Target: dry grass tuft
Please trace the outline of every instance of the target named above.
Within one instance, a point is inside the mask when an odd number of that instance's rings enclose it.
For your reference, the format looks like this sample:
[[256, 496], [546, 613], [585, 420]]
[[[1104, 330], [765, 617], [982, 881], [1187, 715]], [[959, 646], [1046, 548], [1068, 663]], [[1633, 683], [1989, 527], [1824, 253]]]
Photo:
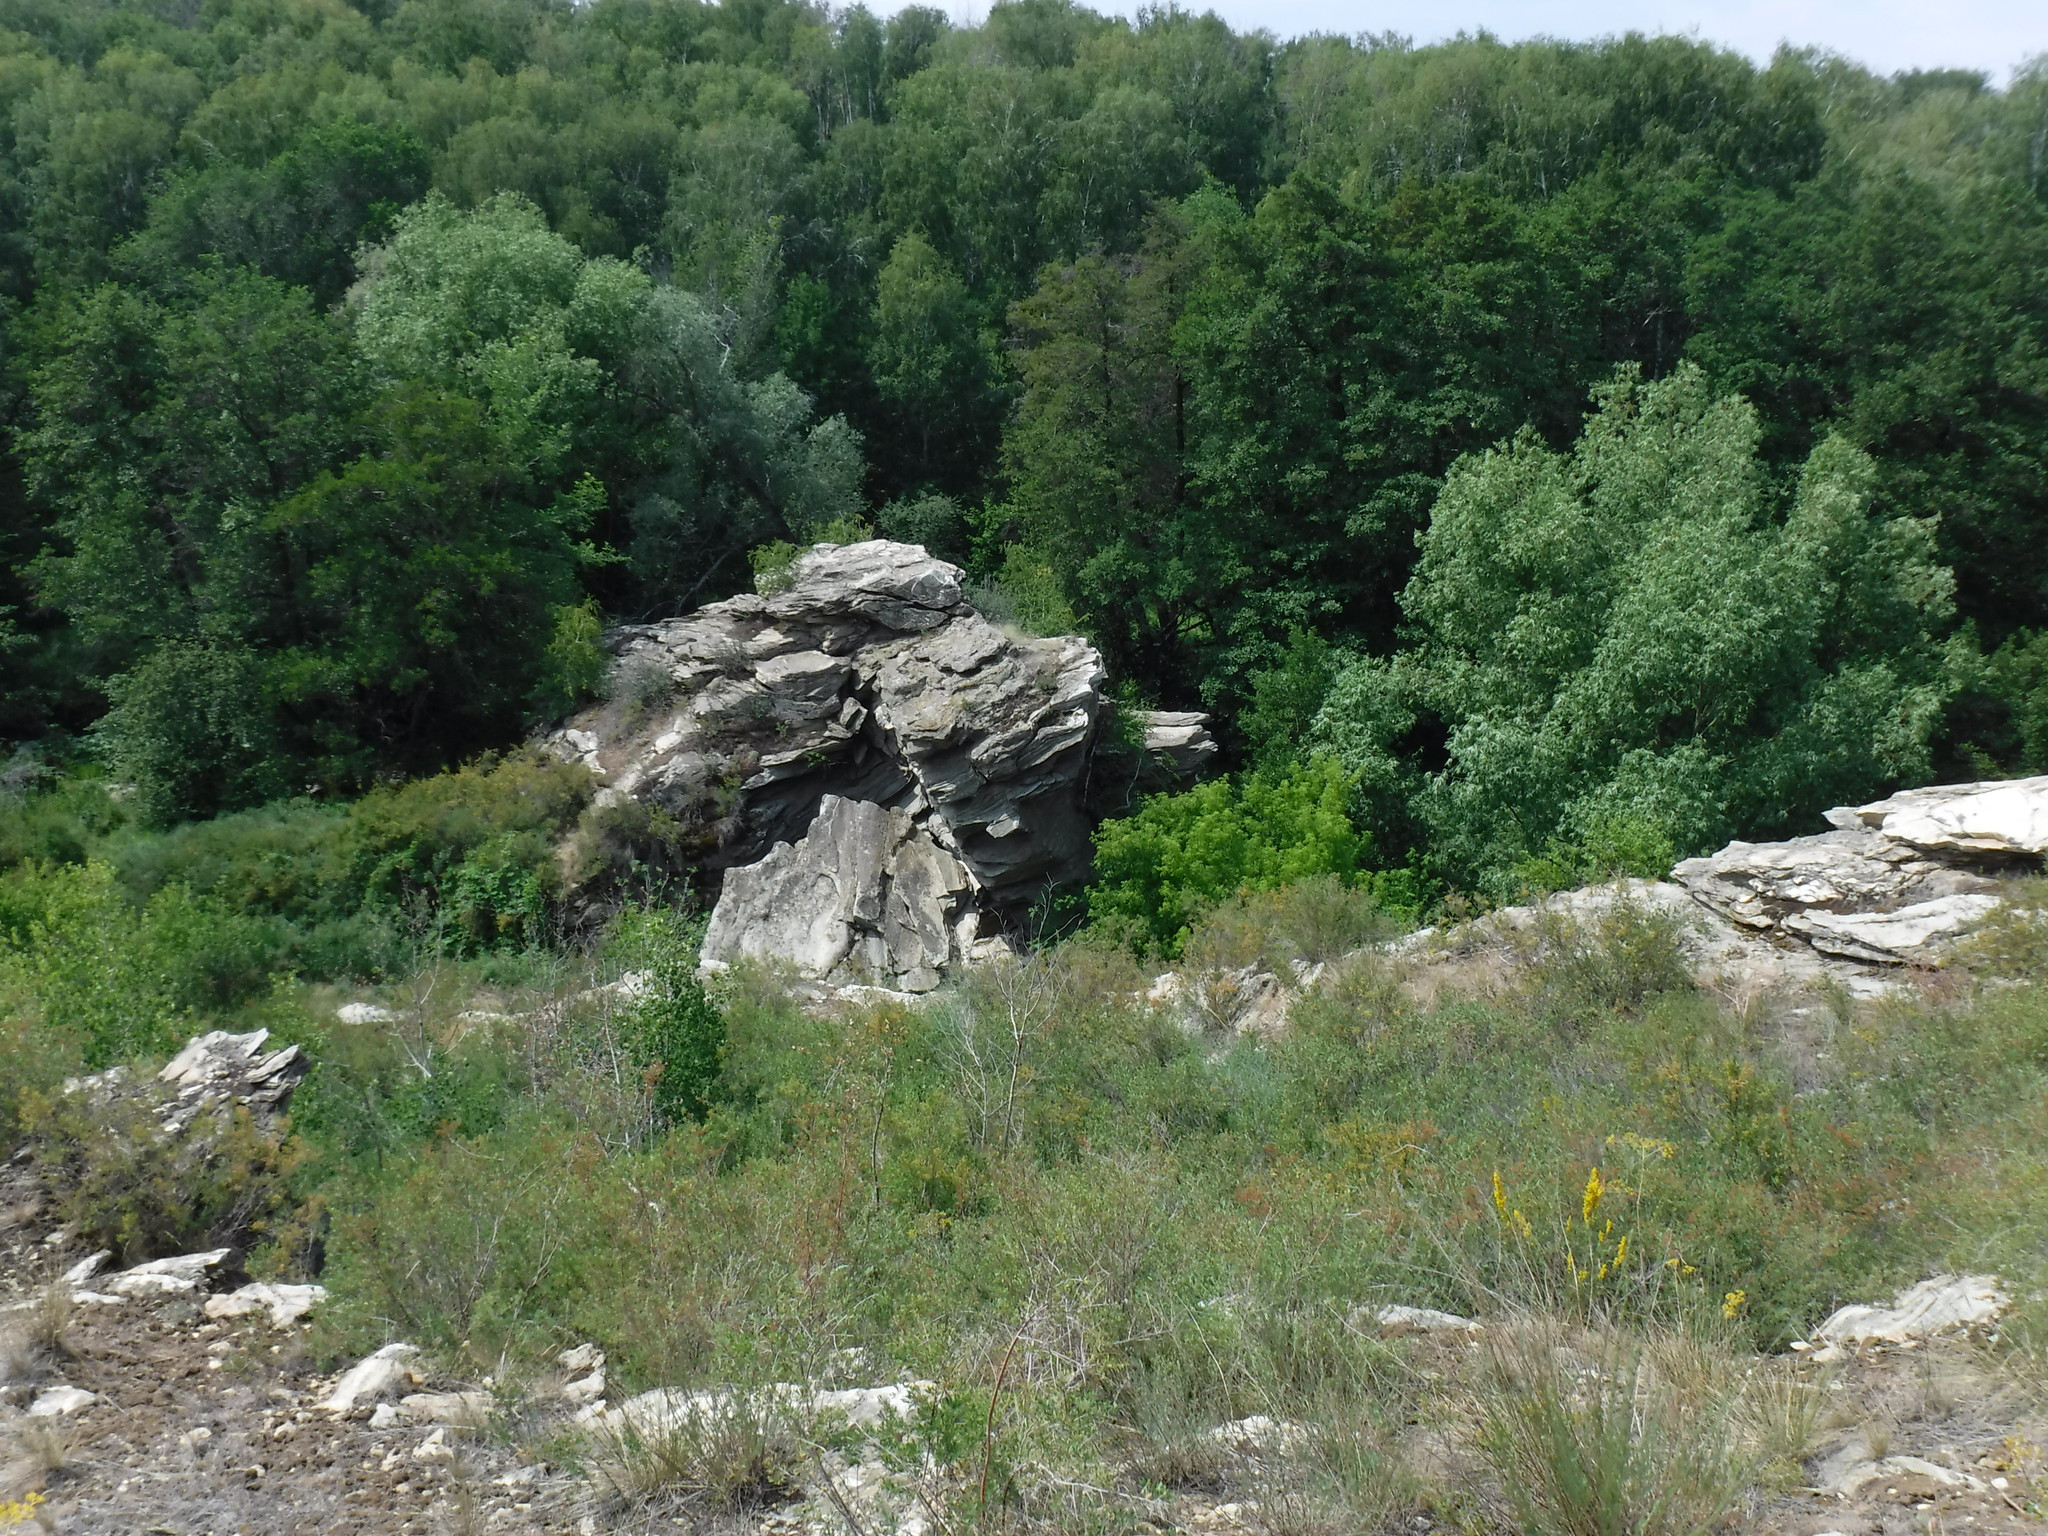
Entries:
[[799, 1478], [807, 1453], [801, 1441], [759, 1406], [737, 1396], [725, 1404], [692, 1408], [669, 1416], [660, 1425], [640, 1425], [630, 1421], [604, 1435], [588, 1469], [599, 1497], [612, 1507], [643, 1506], [664, 1499], [711, 1514], [744, 1514], [799, 1497]]
[[1479, 1448], [1530, 1536], [1688, 1536], [1730, 1515], [1739, 1505], [1755, 1461], [1739, 1433], [1744, 1381], [1730, 1350], [1717, 1340], [1661, 1326], [1643, 1335], [1602, 1325], [1576, 1329], [1549, 1318], [1527, 1317], [1489, 1332], [1481, 1383]]

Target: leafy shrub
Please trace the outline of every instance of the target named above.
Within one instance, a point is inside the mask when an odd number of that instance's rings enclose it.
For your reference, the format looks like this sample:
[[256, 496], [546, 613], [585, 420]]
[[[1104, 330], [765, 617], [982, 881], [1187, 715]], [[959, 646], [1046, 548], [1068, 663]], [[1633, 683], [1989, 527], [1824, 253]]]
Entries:
[[1132, 817], [1105, 822], [1096, 833], [1095, 881], [1088, 894], [1090, 917], [1125, 929], [1176, 956], [1200, 914], [1242, 891], [1269, 890], [1314, 876], [1329, 876], [1344, 884], [1362, 884], [1390, 909], [1412, 911], [1417, 903], [1413, 880], [1403, 872], [1373, 874], [1362, 866], [1371, 844], [1348, 814], [1353, 780], [1334, 759], [1324, 757], [1277, 772], [1253, 772], [1239, 780], [1217, 779], [1183, 793], [1150, 797]]
[[160, 826], [272, 799], [286, 789], [288, 764], [275, 728], [273, 690], [264, 661], [252, 649], [209, 641], [173, 641], [159, 647], [107, 685], [111, 708], [95, 728], [95, 741], [115, 778], [131, 785], [138, 813], [145, 823]]
[[0, 878], [0, 985], [12, 990], [23, 1008], [54, 1038], [75, 1040], [86, 1065], [96, 1067], [173, 1049], [194, 1011], [226, 1005], [267, 988], [278, 947], [275, 933], [265, 922], [177, 886], [166, 887], [140, 903], [131, 899], [104, 862], [79, 866], [28, 866]]
[[877, 533], [884, 538], [924, 546], [931, 556], [964, 565], [971, 556], [970, 531], [967, 515], [953, 498], [940, 493], [928, 492], [888, 503], [877, 515]]
[[795, 544], [786, 540], [775, 540], [757, 547], [749, 552], [749, 562], [753, 572], [756, 591], [762, 596], [772, 596], [788, 589], [794, 582], [793, 567], [802, 550]]
[[1413, 912], [1389, 913], [1370, 886], [1348, 885], [1335, 874], [1315, 875], [1270, 890], [1245, 892], [1208, 910], [1193, 926], [1182, 953], [1190, 966], [1213, 969], [1252, 966], [1285, 977], [1296, 964], [1307, 966], [1330, 962], [1393, 936]]
[[244, 1248], [276, 1232], [293, 1205], [289, 1180], [310, 1154], [282, 1125], [273, 1130], [257, 1126], [246, 1108], [209, 1110], [177, 1134], [166, 1133], [157, 1116], [169, 1095], [151, 1080], [102, 1091], [33, 1096], [24, 1106], [23, 1118], [39, 1171], [64, 1220], [76, 1225], [89, 1242], [115, 1250], [127, 1263], [223, 1245]]
[[542, 721], [557, 719], [596, 694], [605, 676], [607, 657], [600, 644], [602, 623], [595, 601], [584, 602], [553, 607], [554, 632], [542, 657], [541, 671], [529, 699], [530, 714]]
[[1589, 915], [1545, 909], [1520, 939], [1535, 995], [1550, 1007], [1570, 1015], [1598, 1009], [1637, 1012], [1659, 995], [1689, 990], [1693, 973], [1684, 952], [1682, 920], [1673, 913], [1622, 896], [1603, 903]]
[[1627, 877], [1662, 880], [1668, 877], [1677, 855], [1667, 830], [1652, 819], [1633, 815], [1594, 815], [1580, 834], [1569, 838], [1552, 836], [1541, 854], [1516, 862], [1512, 872], [1525, 898], [1592, 885], [1604, 880]]
[[2005, 900], [1987, 916], [1984, 922], [1958, 946], [1955, 962], [1976, 972], [2003, 978], [2039, 980], [2048, 976], [2048, 881], [2036, 877], [2010, 887]]
[[[23, 774], [17, 782], [0, 786], [0, 872], [31, 861], [53, 864], [85, 862], [94, 845], [128, 820], [128, 810], [109, 793], [103, 780], [74, 774], [62, 776], [31, 763], [32, 772]], [[9, 776], [0, 770], [0, 780]]]
[[621, 1034], [638, 1067], [658, 1117], [670, 1124], [705, 1118], [717, 1090], [726, 1035], [724, 1018], [707, 996], [696, 972], [701, 927], [690, 926], [677, 912], [627, 913], [615, 930], [611, 947], [614, 955], [642, 962], [641, 990], [621, 1020]]
[[388, 968], [419, 947], [456, 953], [539, 943], [548, 938], [563, 882], [553, 846], [589, 802], [589, 775], [582, 767], [531, 754], [518, 754], [372, 792], [345, 809], [308, 802], [286, 802], [181, 826], [160, 834], [119, 838], [108, 849], [130, 891], [143, 900], [180, 884], [220, 909], [283, 918], [291, 927], [280, 933], [278, 963], [321, 974], [372, 973]]

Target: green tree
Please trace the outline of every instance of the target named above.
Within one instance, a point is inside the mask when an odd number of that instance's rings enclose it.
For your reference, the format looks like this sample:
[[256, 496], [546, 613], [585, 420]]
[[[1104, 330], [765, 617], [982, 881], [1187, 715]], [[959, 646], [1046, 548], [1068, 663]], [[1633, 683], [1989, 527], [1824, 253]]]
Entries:
[[914, 230], [897, 241], [879, 276], [869, 355], [876, 386], [901, 457], [885, 469], [897, 485], [963, 490], [973, 483], [976, 466], [993, 440], [993, 339], [983, 329], [975, 300], [953, 266]]
[[[1596, 394], [1596, 410], [1571, 454], [1556, 454], [1529, 434], [1460, 462], [1437, 501], [1403, 605], [1415, 643], [1391, 657], [1360, 660], [1340, 673], [1315, 723], [1315, 744], [1340, 756], [1387, 815], [1411, 817], [1448, 873], [1510, 895], [1514, 865], [1553, 838], [1609, 841], [1617, 818], [1648, 826], [1680, 853], [1698, 852], [1728, 837], [1802, 828], [1820, 810], [1922, 776], [1951, 675], [1938, 636], [1950, 618], [1952, 578], [1937, 562], [1928, 523], [1874, 513], [1871, 460], [1836, 437], [1817, 446], [1782, 506], [1760, 458], [1758, 414], [1740, 397], [1718, 395], [1696, 367], [1651, 384], [1626, 368]], [[1404, 744], [1432, 735], [1443, 741], [1444, 767], [1431, 773]]]

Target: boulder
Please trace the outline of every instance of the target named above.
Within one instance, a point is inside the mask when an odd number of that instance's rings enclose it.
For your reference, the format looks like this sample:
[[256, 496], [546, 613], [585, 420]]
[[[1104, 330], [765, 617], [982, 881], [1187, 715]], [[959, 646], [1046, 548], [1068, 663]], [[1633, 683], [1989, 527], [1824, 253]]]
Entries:
[[99, 1282], [106, 1293], [131, 1298], [162, 1297], [194, 1294], [236, 1265], [233, 1249], [222, 1248], [205, 1252], [172, 1257], [146, 1262]]
[[1181, 787], [1214, 773], [1220, 757], [1220, 747], [1208, 731], [1208, 717], [1205, 713], [1140, 709], [1138, 716], [1147, 768], [1143, 778], [1144, 787]]
[[1709, 907], [1744, 927], [1767, 932], [1789, 917], [1820, 912], [1842, 914], [1885, 911], [1955, 895], [1994, 891], [1996, 879], [1943, 864], [1866, 827], [1859, 826], [1776, 843], [1735, 842], [1713, 855], [1685, 861], [1674, 869], [1674, 879]]
[[982, 914], [972, 901], [972, 884], [964, 864], [940, 846], [903, 810], [827, 795], [806, 836], [794, 843], [781, 843], [758, 863], [729, 871], [701, 947], [706, 966], [715, 970], [742, 958], [781, 959], [807, 974], [843, 984], [876, 984], [907, 992], [931, 991], [947, 970], [980, 950]]
[[1905, 791], [1865, 806], [1837, 808], [1826, 813], [1829, 823], [1838, 828], [1861, 827], [1879, 831], [1890, 840], [1941, 856], [1974, 855], [2037, 861], [2048, 849], [2048, 776], [2023, 779], [1936, 786]]
[[[1080, 637], [1030, 638], [990, 624], [965, 599], [962, 571], [913, 545], [875, 540], [849, 545], [817, 545], [796, 559], [779, 591], [736, 596], [679, 618], [609, 630], [603, 640], [614, 659], [610, 700], [573, 718], [547, 739], [552, 751], [585, 764], [601, 778], [600, 801], [642, 801], [679, 822], [702, 869], [724, 876], [706, 952], [718, 964], [743, 956], [776, 956], [817, 977], [870, 978], [894, 989], [921, 991], [1012, 925], [1047, 886], [1083, 878], [1089, 865], [1088, 773], [1104, 701], [1101, 657]], [[1200, 715], [1148, 715], [1145, 741], [1182, 778], [1204, 770], [1217, 754]]]

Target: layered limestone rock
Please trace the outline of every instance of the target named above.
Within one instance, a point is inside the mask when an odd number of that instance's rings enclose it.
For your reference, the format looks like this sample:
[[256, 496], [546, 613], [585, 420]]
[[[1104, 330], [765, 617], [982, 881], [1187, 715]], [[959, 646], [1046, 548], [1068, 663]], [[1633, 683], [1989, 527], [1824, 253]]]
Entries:
[[[603, 777], [602, 798], [645, 801], [695, 833], [702, 868], [725, 875], [703, 953], [713, 966], [744, 956], [778, 957], [815, 976], [926, 991], [948, 968], [986, 949], [1047, 885], [1080, 879], [1088, 868], [1090, 823], [1084, 800], [1105, 680], [1100, 655], [1080, 637], [1023, 638], [988, 623], [965, 598], [962, 571], [915, 546], [881, 540], [815, 547], [795, 560], [780, 591], [737, 596], [680, 618], [612, 630], [604, 642], [616, 658], [611, 700], [571, 720], [550, 742]], [[1190, 775], [1216, 754], [1199, 716], [1161, 716], [1147, 729]]]
[[1882, 967], [1941, 963], [1958, 939], [1974, 928], [2004, 899], [2013, 877], [2037, 871], [2048, 844], [2048, 778], [1917, 788], [1865, 806], [1836, 808], [1826, 814], [1832, 831], [1775, 843], [1732, 843], [1717, 853], [1677, 864], [1671, 877], [1710, 912], [1757, 934], [1851, 964]]

